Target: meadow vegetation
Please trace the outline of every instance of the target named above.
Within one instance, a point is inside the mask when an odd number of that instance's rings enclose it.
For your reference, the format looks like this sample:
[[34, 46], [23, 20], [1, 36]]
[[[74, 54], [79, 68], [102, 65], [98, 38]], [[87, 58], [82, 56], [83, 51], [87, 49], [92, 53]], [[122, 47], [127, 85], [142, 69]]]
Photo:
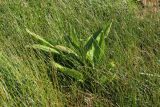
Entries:
[[121, 107], [160, 107], [160, 22], [160, 13], [143, 13], [140, 6], [133, 0], [2, 0], [0, 3], [0, 106], [5, 107], [26, 107], [30, 106], [41, 107]]

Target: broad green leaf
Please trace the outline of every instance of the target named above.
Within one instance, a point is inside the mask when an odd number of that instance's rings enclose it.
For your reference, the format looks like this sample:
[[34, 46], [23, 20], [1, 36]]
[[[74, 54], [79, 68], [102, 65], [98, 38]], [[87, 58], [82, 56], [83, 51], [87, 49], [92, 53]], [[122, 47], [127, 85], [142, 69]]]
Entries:
[[[99, 57], [101, 60], [104, 56], [105, 54], [106, 45], [105, 44], [105, 38], [107, 38], [110, 32], [112, 24], [112, 21], [111, 23], [107, 24], [104, 30], [103, 30], [99, 40], [98, 39], [99, 50], [100, 48], [99, 52], [100, 50], [99, 56], [96, 57]], [[97, 47], [95, 50], [96, 52]]]
[[70, 54], [75, 54], [73, 55], [78, 56], [73, 50], [67, 47], [61, 45], [57, 45], [53, 47], [56, 47], [54, 48], [62, 52], [64, 52]]
[[43, 51], [53, 53], [59, 54], [59, 53], [56, 49], [48, 47], [48, 46], [38, 44], [34, 44], [30, 46], [26, 46], [27, 48], [31, 48]]
[[[69, 48], [61, 45], [57, 45], [55, 47], [56, 50], [58, 50], [59, 52], [62, 52], [62, 55], [64, 55], [66, 57], [66, 59], [71, 60], [71, 62], [77, 63], [76, 62], [79, 63], [80, 65], [83, 65], [83, 62], [81, 60], [80, 56], [75, 52], [72, 49]], [[64, 54], [63, 53], [64, 53]], [[66, 53], [66, 54], [65, 54]]]
[[105, 38], [107, 38], [109, 34], [111, 28], [112, 22], [108, 24], [107, 23], [106, 27], [99, 32], [100, 31], [96, 31], [99, 33], [96, 33], [92, 36], [90, 37], [88, 41], [91, 41], [89, 42], [88, 43], [88, 48], [86, 49], [90, 49], [87, 51], [87, 59], [89, 59], [93, 64], [91, 65], [95, 65], [94, 64], [99, 62], [100, 60], [104, 58], [106, 45], [105, 44]]
[[48, 46], [52, 47], [54, 45], [51, 44], [40, 36], [32, 32], [28, 29], [25, 30], [36, 39], [41, 42]]
[[94, 64], [99, 63], [100, 55], [101, 51], [98, 41], [96, 40], [93, 45], [94, 50], [93, 54], [94, 52], [93, 59]]
[[95, 62], [99, 62], [100, 60], [104, 58], [106, 45], [105, 44], [105, 38], [107, 38], [109, 34], [112, 24], [112, 22], [108, 24], [107, 24], [100, 34], [97, 38], [96, 40], [98, 41], [94, 43], [95, 48], [94, 57], [95, 57], [94, 60], [95, 58]]
[[90, 50], [88, 51], [86, 55], [86, 59], [89, 60], [93, 67], [94, 67], [94, 54], [95, 48], [92, 46]]
[[93, 43], [102, 31], [102, 29], [99, 30], [93, 34], [93, 35], [89, 37], [89, 39], [85, 45], [84, 47], [86, 51], [86, 52], [90, 50], [92, 47]]
[[[101, 33], [102, 31], [103, 30], [98, 30], [94, 35], [90, 36], [87, 40], [87, 42], [85, 46], [87, 50], [85, 51], [87, 51], [86, 54], [86, 59], [89, 60], [93, 67], [94, 67], [95, 63], [94, 65], [95, 51], [95, 49], [100, 47], [98, 47], [98, 46], [97, 39]], [[96, 44], [97, 46], [95, 46]]]
[[67, 75], [70, 76], [75, 79], [81, 82], [85, 81], [84, 80], [83, 74], [78, 71], [77, 70], [68, 68], [61, 65], [55, 62], [52, 62], [52, 63], [58, 70]]

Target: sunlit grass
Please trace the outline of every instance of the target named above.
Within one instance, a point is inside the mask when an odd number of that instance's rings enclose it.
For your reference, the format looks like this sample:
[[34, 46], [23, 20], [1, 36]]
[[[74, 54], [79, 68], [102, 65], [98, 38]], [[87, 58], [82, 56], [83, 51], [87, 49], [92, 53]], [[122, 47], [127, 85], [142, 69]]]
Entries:
[[[78, 1], [70, 0], [71, 1], [63, 0], [53, 1], [47, 0], [43, 1], [39, 0], [32, 0], [28, 1], [24, 0], [16, 0], [12, 1], [4, 0], [0, 4], [0, 106], [10, 106], [24, 106], [61, 107], [65, 106], [84, 107], [94, 107], [119, 106], [123, 107], [136, 106], [143, 106], [141, 107], [153, 106], [157, 107], [160, 106], [160, 76], [160, 28], [159, 13], [142, 16], [144, 18], [139, 18], [138, 6], [130, 0], [126, 2], [109, 0], [76, 0]], [[106, 25], [109, 20], [113, 20], [109, 36], [105, 40], [106, 49], [104, 53], [103, 62], [98, 63], [94, 69], [89, 65], [77, 66], [76, 67], [84, 76], [86, 80], [84, 83], [75, 80], [71, 77], [64, 74], [65, 73], [58, 72], [54, 65], [49, 64], [48, 60], [52, 60], [51, 53], [47, 56], [42, 53], [41, 52], [26, 48], [27, 44], [29, 46], [38, 42], [30, 36], [26, 31], [26, 28], [32, 30], [35, 34], [43, 36], [43, 38], [53, 45], [59, 45], [72, 48], [75, 51], [72, 45], [68, 44], [65, 37], [73, 35], [76, 35], [78, 39], [87, 41], [87, 38], [99, 29]], [[84, 44], [80, 41], [79, 47], [83, 48]]]

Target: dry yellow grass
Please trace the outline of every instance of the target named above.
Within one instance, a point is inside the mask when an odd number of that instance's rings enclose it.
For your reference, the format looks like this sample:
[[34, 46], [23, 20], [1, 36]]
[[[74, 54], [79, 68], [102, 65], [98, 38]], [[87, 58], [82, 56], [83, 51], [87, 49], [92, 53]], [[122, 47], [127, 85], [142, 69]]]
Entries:
[[156, 13], [154, 12], [158, 12], [159, 6], [159, 0], [141, 0], [142, 3], [144, 7], [144, 11], [150, 11]]

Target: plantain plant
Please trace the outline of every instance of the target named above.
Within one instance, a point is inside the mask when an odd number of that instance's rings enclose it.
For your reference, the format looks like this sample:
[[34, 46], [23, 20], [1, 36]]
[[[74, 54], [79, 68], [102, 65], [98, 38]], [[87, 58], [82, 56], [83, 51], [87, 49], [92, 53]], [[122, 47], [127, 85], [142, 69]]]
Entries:
[[[112, 24], [112, 22], [109, 22], [104, 28], [100, 29], [92, 35], [85, 40], [84, 39], [82, 44], [80, 39], [75, 35], [74, 36], [71, 32], [70, 36], [67, 36], [65, 40], [70, 44], [70, 48], [62, 45], [54, 45], [52, 44], [48, 41], [44, 39], [40, 36], [34, 33], [27, 29], [26, 30], [32, 37], [38, 41], [38, 44], [35, 44], [27, 46], [29, 48], [33, 48], [33, 49], [42, 51], [46, 53], [50, 53], [53, 54], [53, 59], [51, 62], [58, 70], [67, 75], [79, 81], [83, 82], [85, 79], [83, 75], [80, 71], [77, 70], [77, 66], [89, 66], [93, 68], [102, 60], [104, 59], [106, 45], [105, 44], [105, 38], [107, 38], [109, 34]], [[58, 55], [58, 58], [61, 57], [61, 60], [56, 61]], [[67, 60], [64, 60], [65, 59]]]

